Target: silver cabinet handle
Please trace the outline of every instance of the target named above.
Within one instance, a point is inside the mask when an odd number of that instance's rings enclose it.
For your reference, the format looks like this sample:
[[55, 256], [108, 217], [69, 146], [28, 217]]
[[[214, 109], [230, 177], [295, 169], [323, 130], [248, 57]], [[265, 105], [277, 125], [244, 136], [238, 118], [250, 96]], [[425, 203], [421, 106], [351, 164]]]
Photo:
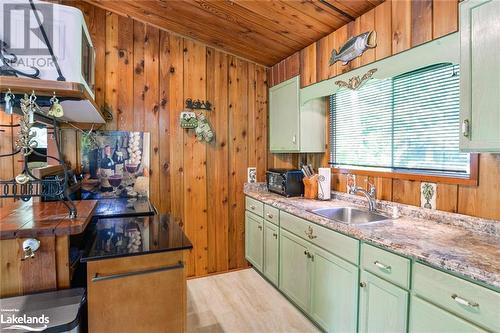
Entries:
[[122, 274], [106, 275], [102, 275], [102, 276], [97, 273], [95, 275], [92, 279], [92, 282], [97, 282], [107, 280], [117, 279], [122, 278], [134, 276], [148, 274], [165, 271], [170, 270], [180, 269], [184, 268], [184, 266], [183, 262], [179, 262], [178, 264], [152, 269], [140, 271], [123, 273]]
[[375, 265], [380, 268], [386, 270], [391, 270], [391, 266], [387, 265], [384, 264], [378, 261], [375, 261], [374, 264]]
[[273, 236], [276, 240], [277, 238], [277, 233], [273, 233]]
[[361, 282], [360, 281], [359, 286], [363, 288], [366, 287], [366, 283], [365, 282]]
[[461, 297], [456, 294], [453, 294], [451, 297], [453, 300], [462, 305], [464, 305], [470, 307], [479, 307], [479, 304], [475, 302], [467, 300]]
[[269, 213], [267, 213], [266, 216], [271, 219], [273, 218], [273, 215]]
[[262, 226], [259, 225], [258, 228], [260, 230], [262, 230]]
[[293, 135], [292, 138], [292, 143], [295, 144], [296, 142], [296, 135]]
[[470, 135], [470, 124], [468, 119], [464, 119], [462, 123], [462, 133], [464, 137], [469, 137]]
[[256, 207], [252, 205], [250, 207], [251, 210], [255, 210]]
[[305, 254], [309, 260], [310, 258], [313, 262], [314, 260], [314, 255], [312, 255], [309, 251], [305, 250], [304, 252], [304, 256]]

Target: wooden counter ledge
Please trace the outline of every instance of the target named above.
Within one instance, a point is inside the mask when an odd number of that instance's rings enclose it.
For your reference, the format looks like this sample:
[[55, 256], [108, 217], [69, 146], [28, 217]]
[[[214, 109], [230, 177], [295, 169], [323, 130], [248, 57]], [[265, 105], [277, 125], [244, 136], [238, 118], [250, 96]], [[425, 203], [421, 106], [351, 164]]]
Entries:
[[0, 240], [16, 238], [57, 235], [68, 235], [77, 234], [83, 232], [88, 224], [91, 220], [97, 203], [95, 200], [86, 200], [82, 201], [74, 201], [78, 214], [77, 218], [73, 219], [69, 219], [69, 212], [66, 206], [61, 202], [17, 202], [2, 208], [0, 215]]

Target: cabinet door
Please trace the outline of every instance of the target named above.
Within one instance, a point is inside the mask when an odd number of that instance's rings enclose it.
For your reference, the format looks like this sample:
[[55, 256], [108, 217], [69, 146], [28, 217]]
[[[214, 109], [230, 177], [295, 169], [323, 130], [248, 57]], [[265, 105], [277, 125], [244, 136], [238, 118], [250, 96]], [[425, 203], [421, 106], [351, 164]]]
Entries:
[[463, 333], [486, 332], [474, 325], [434, 305], [415, 296], [411, 296], [411, 300], [409, 333], [424, 333], [435, 332], [450, 333]]
[[308, 244], [307, 242], [280, 228], [280, 251], [279, 264], [280, 268], [279, 277], [279, 288], [294, 302], [305, 311], [308, 312], [310, 307], [310, 265], [311, 261], [307, 254], [309, 253]]
[[263, 253], [263, 219], [252, 213], [247, 211], [246, 213], [245, 226], [245, 254], [246, 258], [257, 270], [262, 271]]
[[382, 332], [386, 333], [393, 332], [406, 332], [407, 324], [408, 296], [407, 291], [381, 279], [372, 274], [362, 270], [360, 279], [359, 332]]
[[278, 231], [278, 227], [267, 221], [264, 221], [264, 254], [263, 269], [263, 273], [274, 285], [278, 286], [279, 254], [279, 246]]
[[460, 137], [460, 147], [462, 151], [493, 152], [500, 152], [500, 59], [497, 46], [500, 42], [499, 26], [500, 8], [500, 1], [494, 0], [470, 0], [460, 3], [461, 65], [461, 92], [460, 96], [462, 126], [469, 124], [468, 134], [463, 127]]
[[181, 251], [173, 252], [157, 253], [146, 255], [91, 261], [87, 263], [88, 330], [90, 332], [186, 332], [186, 273], [182, 263], [185, 259]]
[[270, 130], [269, 144], [271, 152], [290, 152], [299, 151], [299, 114], [299, 76], [297, 76], [270, 88], [269, 91], [269, 126]]
[[312, 255], [311, 284], [311, 308], [310, 313], [314, 320], [325, 330], [329, 332], [356, 332], [357, 326], [358, 286], [358, 268], [355, 266], [317, 247], [313, 247], [311, 251]]

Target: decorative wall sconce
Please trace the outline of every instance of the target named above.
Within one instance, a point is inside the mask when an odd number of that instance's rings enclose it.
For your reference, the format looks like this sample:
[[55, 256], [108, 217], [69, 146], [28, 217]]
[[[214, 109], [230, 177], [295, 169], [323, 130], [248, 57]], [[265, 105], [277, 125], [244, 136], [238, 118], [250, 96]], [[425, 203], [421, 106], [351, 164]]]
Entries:
[[340, 87], [344, 87], [352, 90], [356, 90], [360, 88], [366, 81], [370, 79], [377, 70], [376, 68], [370, 70], [366, 73], [360, 78], [359, 76], [355, 76], [349, 79], [349, 81], [347, 82], [341, 80], [335, 81], [336, 82], [334, 83]]

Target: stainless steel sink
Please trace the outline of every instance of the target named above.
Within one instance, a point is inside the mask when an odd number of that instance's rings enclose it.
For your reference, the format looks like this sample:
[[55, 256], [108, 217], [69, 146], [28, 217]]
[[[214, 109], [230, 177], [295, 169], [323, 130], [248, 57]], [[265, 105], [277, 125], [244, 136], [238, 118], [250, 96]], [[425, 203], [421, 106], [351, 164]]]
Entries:
[[312, 210], [311, 212], [331, 220], [349, 224], [365, 224], [378, 222], [391, 219], [383, 215], [376, 213], [362, 210], [350, 207], [339, 207], [337, 208], [325, 208]]

